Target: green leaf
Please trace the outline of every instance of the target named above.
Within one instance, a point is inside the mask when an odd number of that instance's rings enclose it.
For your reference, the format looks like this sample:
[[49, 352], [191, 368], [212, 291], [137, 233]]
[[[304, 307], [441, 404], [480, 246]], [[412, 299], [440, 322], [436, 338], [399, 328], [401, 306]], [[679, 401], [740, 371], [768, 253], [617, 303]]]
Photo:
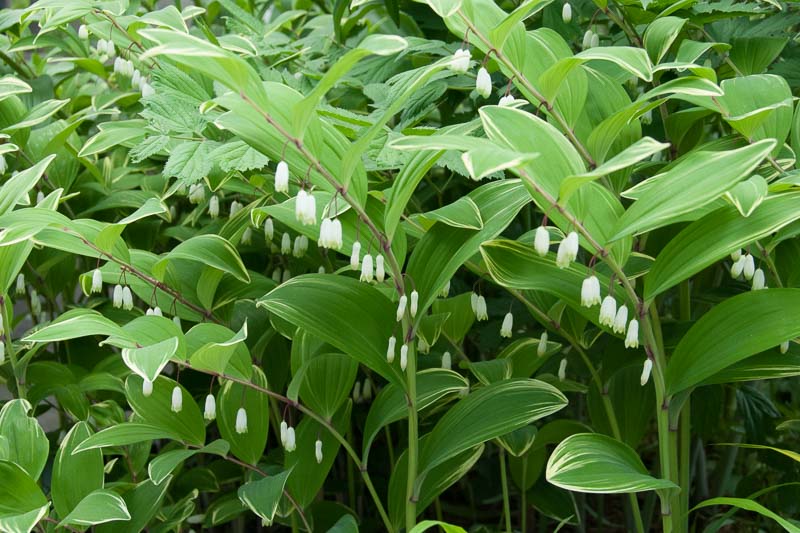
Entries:
[[450, 408], [437, 423], [420, 452], [419, 461], [420, 477], [424, 477], [424, 473], [450, 458], [479, 444], [508, 433], [558, 411], [568, 404], [566, 397], [554, 387], [538, 380], [526, 379], [513, 379], [488, 385], [473, 392]]
[[126, 422], [110, 427], [90, 436], [78, 444], [73, 450], [72, 455], [81, 453], [87, 450], [115, 446], [124, 446], [141, 442], [160, 439], [167, 439], [180, 440], [180, 435], [176, 432], [146, 423], [130, 422]]
[[7, 179], [0, 189], [0, 215], [4, 215], [11, 210], [19, 203], [23, 203], [27, 204], [29, 191], [37, 184], [50, 164], [55, 159], [56, 155], [49, 155], [31, 167], [26, 169]]
[[739, 183], [732, 189], [726, 193], [726, 199], [730, 201], [744, 217], [749, 217], [754, 211], [763, 201], [766, 197], [768, 193], [768, 185], [766, 181], [763, 177], [756, 175], [745, 181]]
[[489, 39], [497, 49], [501, 50], [512, 31], [519, 23], [534, 15], [549, 5], [552, 0], [526, 0], [517, 6], [512, 12], [493, 28], [489, 34]]
[[228, 172], [236, 171], [243, 172], [250, 170], [257, 170], [266, 166], [269, 162], [269, 158], [260, 152], [256, 150], [243, 141], [239, 140], [226, 142], [214, 149], [209, 156], [210, 159], [218, 164], [223, 171]]
[[[150, 396], [144, 396], [142, 389], [143, 379], [138, 375], [130, 375], [125, 382], [126, 396], [131, 407], [144, 423], [161, 428], [168, 433], [177, 435], [179, 440], [193, 445], [202, 446], [205, 440], [205, 426], [201, 412], [191, 395], [183, 386], [164, 376], [160, 376], [153, 383], [153, 389]], [[180, 412], [176, 413], [171, 410], [172, 391], [175, 386], [180, 387], [182, 394], [182, 408]]]
[[67, 99], [63, 100], [50, 99], [42, 102], [31, 108], [25, 116], [18, 122], [5, 128], [4, 131], [11, 132], [35, 126], [44, 122], [71, 101]]
[[16, 94], [28, 93], [32, 91], [32, 88], [25, 82], [13, 76], [7, 75], [0, 79], [0, 101], [1, 101], [9, 96]]
[[660, 252], [645, 279], [644, 290], [645, 300], [652, 300], [655, 296], [751, 243], [768, 236], [800, 217], [800, 193], [789, 193], [768, 197], [749, 217], [744, 218], [735, 206], [725, 206], [692, 223], [675, 236]]
[[[230, 444], [231, 453], [241, 460], [253, 465], [257, 464], [265, 450], [269, 428], [269, 403], [267, 395], [257, 390], [228, 380], [223, 386], [218, 396], [217, 411], [217, 424], [221, 437]], [[240, 407], [244, 408], [247, 416], [248, 428], [246, 433], [241, 434], [236, 432], [235, 425], [237, 412]], [[251, 381], [254, 385], [264, 388], [268, 387], [267, 379], [260, 367], [252, 366], [253, 373]]]
[[644, 34], [643, 41], [644, 46], [651, 60], [655, 63], [660, 63], [663, 58], [680, 33], [687, 20], [679, 17], [666, 16], [658, 18], [649, 24]]
[[257, 480], [249, 482], [239, 487], [237, 494], [240, 500], [253, 512], [269, 525], [273, 522], [274, 517], [282, 496], [284, 487], [288, 478], [291, 473], [291, 469], [276, 474], [270, 475]]
[[593, 433], [579, 433], [566, 438], [553, 451], [546, 466], [546, 479], [552, 484], [571, 491], [591, 493], [627, 493], [677, 488], [670, 480], [653, 478], [647, 471], [636, 452], [625, 444], [607, 436]]
[[145, 480], [123, 494], [122, 497], [131, 515], [131, 519], [127, 521], [116, 522], [109, 525], [101, 525], [96, 528], [97, 533], [138, 533], [144, 530], [147, 525], [162, 508], [161, 504], [170, 485], [171, 478], [167, 478], [163, 483], [156, 485], [150, 480]]
[[697, 321], [676, 346], [665, 373], [667, 392], [672, 395], [692, 387], [727, 367], [757, 353], [773, 348], [786, 340], [800, 336], [800, 323], [795, 319], [800, 313], [800, 289], [770, 289], [743, 293], [728, 299], [715, 306]]
[[202, 263], [234, 276], [238, 280], [246, 283], [250, 283], [250, 276], [238, 253], [231, 243], [219, 235], [207, 234], [193, 237], [179, 244], [162, 257], [152, 266], [152, 272], [155, 277], [163, 281], [169, 262], [176, 259], [183, 259]]
[[51, 487], [51, 495], [54, 507], [59, 517], [63, 518], [73, 511], [83, 498], [104, 485], [104, 467], [102, 451], [98, 449], [93, 449], [78, 453], [73, 453], [78, 445], [90, 437], [93, 433], [91, 427], [85, 422], [78, 422], [69, 431], [62, 441], [54, 460]]
[[155, 485], [159, 485], [170, 476], [170, 475], [182, 462], [199, 453], [205, 453], [217, 455], [222, 457], [226, 456], [229, 450], [229, 445], [225, 440], [219, 439], [202, 448], [198, 449], [185, 449], [173, 450], [162, 452], [148, 463], [148, 474]]
[[60, 522], [60, 526], [68, 525], [91, 526], [107, 522], [118, 521], [125, 521], [130, 520], [131, 516], [123, 499], [117, 494], [109, 490], [99, 489], [84, 497], [71, 513]]
[[426, 520], [416, 524], [411, 530], [410, 533], [422, 533], [433, 527], [439, 526], [445, 533], [465, 533], [464, 529], [458, 526], [435, 520]]
[[122, 351], [122, 358], [126, 365], [135, 373], [141, 377], [154, 382], [163, 369], [176, 352], [178, 347], [178, 337], [172, 337], [161, 342], [140, 348], [124, 348]]
[[38, 480], [46, 464], [49, 450], [49, 442], [42, 428], [36, 418], [27, 415], [32, 409], [31, 404], [25, 399], [15, 399], [7, 402], [0, 411], [0, 436], [7, 439], [8, 446], [6, 454], [0, 453], [0, 459], [7, 460], [15, 463], [29, 474], [33, 480]]
[[352, 358], [343, 354], [322, 354], [306, 362], [297, 374], [301, 377], [300, 396], [304, 403], [316, 413], [329, 419], [341, 406], [348, 398], [352, 389], [358, 369], [358, 363]]
[[35, 481], [19, 466], [14, 463], [4, 460], [0, 460], [0, 477], [3, 481], [0, 485], [0, 520], [35, 511], [40, 514], [42, 509], [46, 512], [49, 507], [49, 502]]
[[181, 181], [188, 184], [194, 183], [206, 177], [211, 170], [213, 165], [213, 160], [210, 155], [214, 147], [213, 143], [204, 141], [189, 141], [180, 144], [171, 151], [169, 158], [163, 169], [163, 173], [164, 177], [176, 177]]
[[746, 498], [719, 497], [706, 500], [695, 506], [691, 511], [706, 507], [724, 505], [731, 505], [746, 510], [758, 513], [777, 522], [784, 530], [793, 533], [800, 533], [800, 527], [797, 526], [756, 502]]
[[106, 336], [117, 335], [123, 337], [128, 337], [122, 328], [96, 311], [85, 309], [74, 309], [63, 314], [54, 322], [31, 334], [24, 338], [23, 342], [40, 342], [45, 343], [54, 342], [94, 335]]
[[211, 324], [199, 324], [193, 327], [186, 335], [187, 342], [194, 345], [197, 341], [204, 342], [190, 357], [190, 361], [193, 368], [246, 379], [251, 377], [251, 368], [249, 353], [244, 342], [248, 334], [246, 320], [240, 330], [235, 334], [222, 326]]
[[103, 123], [97, 125], [100, 131], [86, 141], [78, 154], [78, 157], [88, 157], [103, 152], [107, 151], [119, 145], [132, 145], [140, 140], [144, 135], [144, 129], [147, 125], [147, 121], [140, 119], [131, 119], [131, 120]]
[[637, 199], [626, 211], [619, 220], [612, 239], [615, 240], [631, 234], [639, 234], [660, 227], [679, 216], [688, 213], [709, 203], [747, 177], [769, 153], [775, 145], [774, 140], [763, 140], [739, 149], [717, 152], [698, 151], [683, 157], [667, 171], [645, 181], [633, 188], [630, 192], [636, 191]]

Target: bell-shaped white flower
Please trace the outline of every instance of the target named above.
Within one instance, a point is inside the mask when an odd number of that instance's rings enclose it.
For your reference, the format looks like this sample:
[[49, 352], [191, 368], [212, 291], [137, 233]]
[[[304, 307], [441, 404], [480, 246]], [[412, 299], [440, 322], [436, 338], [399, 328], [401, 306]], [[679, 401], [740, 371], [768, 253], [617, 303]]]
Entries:
[[92, 273], [91, 293], [97, 293], [101, 292], [102, 288], [102, 273], [98, 267]]
[[595, 275], [592, 275], [583, 280], [581, 291], [581, 305], [587, 307], [593, 307], [593, 306], [601, 303], [601, 292], [599, 280]]
[[183, 400], [183, 396], [181, 388], [179, 386], [175, 386], [172, 391], [171, 404], [171, 410], [177, 413], [182, 410]]
[[116, 50], [115, 45], [112, 40], [108, 40], [107, 42], [106, 40], [106, 52], [110, 59], [116, 56]]
[[785, 354], [788, 352], [790, 345], [789, 341], [784, 341], [786, 342], [781, 343], [779, 349], [781, 354]]
[[406, 371], [405, 370], [407, 366], [408, 356], [408, 344], [402, 344], [400, 351], [400, 366], [402, 371]]
[[246, 227], [244, 231], [243, 232], [241, 239], [241, 243], [244, 245], [250, 245], [252, 242], [252, 237], [253, 235], [252, 230], [250, 227]]
[[739, 257], [733, 264], [730, 271], [731, 277], [735, 279], [742, 275], [746, 261], [746, 255], [740, 255]]
[[88, 27], [86, 25], [82, 24], [79, 26], [78, 33], [78, 37], [82, 40], [87, 40], [89, 37]]
[[442, 289], [440, 293], [440, 297], [445, 298], [449, 296], [449, 294], [451, 286], [451, 282], [452, 281], [448, 280], [445, 285]]
[[147, 397], [151, 396], [151, 395], [153, 391], [153, 383], [150, 379], [144, 378], [142, 386], [142, 392], [143, 396]]
[[731, 260], [735, 262], [739, 260], [742, 255], [742, 251], [741, 249], [737, 249], [737, 250], [731, 253], [730, 256]]
[[114, 287], [112, 294], [112, 303], [113, 307], [117, 308], [121, 308], [123, 305], [123, 287], [117, 283]]
[[755, 270], [755, 271], [752, 277], [752, 290], [761, 290], [766, 288], [764, 271], [760, 268]]
[[141, 91], [142, 97], [147, 98], [154, 95], [155, 91], [153, 87], [143, 79], [141, 85], [140, 89]]
[[282, 419], [280, 426], [280, 438], [282, 446], [285, 448], [287, 443], [288, 433], [288, 425], [286, 421]]
[[753, 278], [755, 271], [755, 265], [753, 256], [750, 254], [745, 255], [745, 261], [743, 269], [743, 274], [746, 280], [750, 280]]
[[643, 365], [643, 370], [640, 379], [640, 383], [643, 387], [649, 380], [653, 365], [653, 361], [648, 357], [645, 361]]
[[537, 355], [541, 357], [547, 353], [548, 347], [548, 333], [545, 331], [541, 334], [537, 348]]
[[471, 55], [470, 51], [462, 48], [458, 50], [454, 53], [451, 61], [448, 67], [455, 72], [466, 73], [469, 68], [470, 63]]
[[375, 258], [375, 278], [378, 283], [382, 283], [385, 278], [385, 262], [383, 254], [377, 254]]
[[113, 70], [115, 74], [122, 74], [124, 70], [124, 61], [121, 57], [117, 57], [114, 62], [113, 65]]
[[478, 298], [476, 306], [476, 317], [478, 321], [483, 321], [488, 320], [488, 313], [486, 301], [484, 297], [481, 294]]
[[233, 218], [237, 213], [243, 209], [243, 205], [239, 202], [235, 200], [230, 204], [230, 209], [229, 218]]
[[217, 218], [219, 214], [219, 198], [214, 194], [209, 201], [208, 211], [210, 218]]
[[567, 360], [566, 358], [562, 358], [559, 365], [558, 373], [558, 377], [560, 381], [564, 381], [566, 377]]
[[569, 4], [568, 2], [563, 5], [562, 10], [562, 21], [565, 23], [570, 23], [572, 19], [572, 9], [570, 3]]
[[361, 383], [360, 381], [356, 381], [353, 388], [352, 395], [353, 401], [357, 404], [362, 402]]
[[282, 270], [280, 267], [276, 267], [273, 271], [271, 276], [272, 280], [278, 283], [280, 282], [282, 274]]
[[332, 226], [333, 222], [330, 218], [325, 218], [321, 221], [320, 228], [320, 232], [318, 240], [319, 247], [324, 248], [335, 248], [335, 242], [333, 234], [333, 230]]
[[510, 311], [505, 316], [502, 323], [501, 327], [500, 332], [501, 337], [509, 338], [512, 337], [513, 321], [513, 315]]
[[292, 255], [298, 258], [304, 256], [307, 250], [308, 246], [308, 241], [307, 236], [304, 240], [305, 235], [300, 235], [295, 238], [293, 248]]
[[39, 298], [38, 293], [35, 289], [32, 289], [30, 296], [30, 306], [32, 314], [38, 316], [41, 312], [41, 302]]
[[134, 70], [131, 77], [131, 85], [135, 87], [139, 86], [142, 78], [141, 73], [138, 69], [134, 69]]
[[202, 184], [196, 183], [191, 185], [189, 191], [189, 199], [190, 203], [197, 204], [201, 202], [205, 197], [205, 190]]
[[418, 336], [417, 348], [418, 353], [427, 354], [430, 352], [430, 346], [427, 341], [427, 340], [421, 336], [419, 338]]
[[576, 232], [572, 231], [560, 242], [557, 252], [556, 265], [562, 269], [568, 267], [570, 263], [576, 259], [577, 257], [579, 246], [579, 239]]
[[235, 429], [236, 433], [241, 434], [247, 433], [248, 429], [247, 412], [242, 406], [237, 411], [235, 422]]
[[372, 282], [374, 277], [373, 264], [373, 259], [370, 254], [366, 254], [363, 258], [360, 279], [360, 281], [368, 282]]
[[489, 97], [492, 91], [492, 85], [491, 78], [488, 72], [485, 67], [481, 67], [478, 72], [476, 79], [476, 91], [481, 97], [485, 98]]
[[315, 443], [315, 457], [318, 464], [322, 464], [321, 463], [323, 459], [322, 441], [318, 438]]
[[318, 274], [322, 274], [326, 273], [325, 267], [324, 265], [320, 265], [320, 267], [318, 269]]
[[628, 307], [624, 304], [618, 308], [612, 327], [614, 333], [621, 334], [625, 332], [627, 323], [628, 315]]
[[387, 351], [386, 354], [387, 362], [391, 364], [395, 360], [396, 340], [396, 336], [391, 336], [388, 341]]
[[17, 295], [21, 295], [25, 294], [26, 290], [25, 283], [25, 278], [24, 274], [20, 273], [16, 279], [16, 287], [15, 287]]
[[350, 260], [351, 269], [356, 270], [359, 268], [360, 262], [361, 243], [359, 241], [355, 241], [353, 244]]
[[612, 296], [608, 295], [602, 301], [599, 316], [599, 324], [609, 327], [612, 327], [616, 316], [617, 307], [616, 300]]
[[289, 171], [288, 164], [284, 161], [280, 161], [277, 166], [275, 174], [275, 178], [274, 187], [276, 192], [287, 193], [289, 192]]
[[131, 290], [128, 286], [124, 286], [122, 292], [122, 305], [123, 309], [128, 311], [133, 309], [133, 298]]
[[316, 202], [312, 193], [307, 192], [303, 189], [300, 189], [295, 199], [295, 215], [297, 221], [304, 225], [312, 225], [316, 223]]
[[264, 226], [264, 232], [265, 238], [268, 242], [272, 240], [274, 235], [274, 224], [273, 219], [268, 217], [265, 221]]
[[157, 307], [153, 308], [153, 313], [151, 313], [155, 316], [163, 316], [163, 313], [159, 306], [155, 306]]
[[288, 452], [293, 452], [296, 448], [296, 438], [295, 431], [294, 427], [290, 426], [287, 429], [285, 450]]
[[417, 291], [413, 290], [410, 296], [410, 304], [409, 309], [411, 317], [415, 317], [418, 311], [419, 295]]
[[585, 50], [591, 48], [592, 44], [593, 36], [594, 34], [591, 29], [588, 29], [584, 34], [582, 41], [582, 49]]
[[475, 315], [477, 313], [477, 309], [478, 299], [479, 298], [478, 294], [473, 291], [470, 296], [471, 309]]
[[175, 325], [181, 330], [182, 330], [182, 326], [180, 317], [176, 315], [177, 316], [173, 316], [172, 320]]
[[450, 353], [451, 352], [445, 352], [442, 356], [441, 363], [441, 367], [444, 369], [451, 370], [452, 366], [452, 357]]
[[[600, 39], [599, 34], [595, 33], [593, 33], [590, 45], [590, 48], [595, 48], [599, 46], [600, 44]], [[651, 110], [648, 112], [652, 112]]]
[[372, 396], [372, 381], [368, 376], [364, 381], [362, 392], [362, 398], [366, 401], [370, 400]]
[[639, 325], [638, 320], [634, 318], [629, 322], [626, 336], [624, 344], [626, 348], [638, 348], [639, 344]]
[[396, 314], [396, 319], [398, 322], [401, 321], [405, 313], [406, 308], [408, 299], [406, 295], [401, 295], [399, 299]]
[[281, 246], [281, 254], [286, 255], [292, 252], [292, 243], [291, 238], [288, 232], [285, 232], [282, 237]]
[[289, 268], [287, 268], [283, 271], [282, 275], [281, 280], [284, 283], [290, 280], [292, 276], [291, 272]]
[[514, 96], [510, 94], [509, 94], [502, 96], [499, 100], [498, 105], [502, 107], [510, 106], [515, 100]]
[[214, 420], [216, 416], [216, 403], [215, 398], [213, 394], [208, 394], [205, 399], [204, 410], [204, 415], [203, 415], [206, 420]]

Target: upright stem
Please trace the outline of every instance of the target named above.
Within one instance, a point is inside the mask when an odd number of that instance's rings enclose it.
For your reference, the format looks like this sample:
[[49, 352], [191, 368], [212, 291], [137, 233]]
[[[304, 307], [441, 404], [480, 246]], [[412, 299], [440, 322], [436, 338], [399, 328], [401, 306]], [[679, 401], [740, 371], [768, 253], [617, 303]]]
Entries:
[[405, 514], [406, 530], [410, 531], [416, 523], [418, 495], [415, 485], [416, 485], [418, 464], [418, 419], [416, 407], [416, 352], [414, 344], [409, 341], [409, 350], [407, 366], [408, 388], [407, 400], [408, 404], [408, 442], [407, 455], [408, 459], [406, 501]]
[[7, 297], [5, 294], [0, 297], [0, 317], [1, 315], [4, 328], [3, 341], [5, 344], [5, 350], [10, 363], [16, 386], [18, 399], [26, 399], [26, 392], [24, 374], [25, 370], [24, 365], [20, 365], [11, 339], [12, 331], [12, 317], [7, 308], [6, 301]]
[[499, 459], [501, 479], [503, 503], [505, 526], [506, 533], [511, 533], [512, 530], [511, 525], [511, 521], [510, 504], [505, 455], [505, 449], [501, 446], [499, 446]]

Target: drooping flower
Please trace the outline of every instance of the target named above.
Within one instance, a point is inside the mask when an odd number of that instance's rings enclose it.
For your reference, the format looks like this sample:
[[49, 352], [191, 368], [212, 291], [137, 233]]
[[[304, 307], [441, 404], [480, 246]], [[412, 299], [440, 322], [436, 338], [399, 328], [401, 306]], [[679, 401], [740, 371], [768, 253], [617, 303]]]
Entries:
[[648, 357], [645, 361], [643, 365], [643, 370], [640, 379], [640, 383], [643, 387], [648, 381], [652, 370], [653, 364], [652, 360]]
[[471, 56], [470, 51], [462, 48], [456, 51], [453, 55], [452, 61], [450, 63], [450, 69], [455, 72], [464, 73], [468, 71], [470, 62]]
[[502, 107], [510, 106], [515, 100], [514, 96], [510, 94], [509, 94], [502, 96], [499, 100], [498, 105]]
[[491, 94], [492, 90], [492, 85], [491, 78], [488, 72], [485, 67], [481, 67], [478, 72], [476, 79], [476, 92], [485, 99]]
[[452, 358], [450, 352], [445, 352], [442, 356], [441, 363], [441, 367], [444, 369], [450, 370], [452, 367]]
[[140, 90], [142, 95], [142, 97], [146, 98], [154, 95], [155, 91], [153, 87], [142, 78], [140, 86]]
[[288, 164], [284, 161], [280, 161], [277, 166], [275, 174], [275, 179], [274, 186], [276, 192], [289, 193], [289, 171]]
[[243, 209], [243, 205], [239, 202], [235, 200], [231, 202], [229, 217], [232, 218], [240, 211]]
[[395, 356], [396, 342], [396, 336], [391, 336], [388, 341], [387, 352], [386, 354], [387, 362], [391, 364], [394, 360]]
[[21, 273], [17, 275], [16, 282], [16, 293], [17, 295], [21, 295], [25, 294], [26, 290], [25, 289], [25, 278], [24, 274]]
[[766, 288], [764, 271], [760, 268], [755, 270], [755, 271], [752, 277], [752, 290], [761, 290]]
[[351, 269], [356, 270], [359, 268], [360, 260], [361, 243], [359, 241], [355, 241], [353, 244], [350, 260]]
[[624, 304], [618, 308], [613, 324], [612, 328], [615, 333], [620, 334], [624, 333], [626, 329], [627, 322], [628, 316], [628, 307]]
[[322, 220], [320, 227], [320, 235], [318, 241], [319, 246], [323, 248], [335, 249], [339, 250], [342, 246], [342, 229], [341, 222], [337, 219], [326, 218]]
[[177, 316], [173, 316], [172, 320], [175, 325], [180, 329], [182, 330], [182, 326], [180, 317], [176, 315]]
[[121, 285], [117, 284], [114, 287], [112, 294], [112, 303], [113, 307], [117, 308], [121, 308], [123, 305], [123, 289]]
[[83, 24], [79, 26], [78, 33], [78, 37], [82, 40], [87, 40], [89, 37], [88, 29], [87, 26]]
[[162, 310], [161, 310], [159, 306], [157, 306], [153, 308], [153, 310], [152, 314], [155, 316], [163, 316]]
[[534, 240], [534, 248], [537, 254], [542, 257], [546, 256], [549, 250], [550, 242], [550, 236], [549, 232], [545, 226], [539, 226], [536, 230]]
[[98, 268], [93, 271], [92, 276], [91, 293], [97, 293], [101, 292], [103, 280], [102, 279], [102, 273], [99, 268]]
[[142, 386], [142, 392], [143, 396], [147, 397], [151, 396], [151, 395], [153, 391], [153, 383], [150, 379], [144, 378]]
[[122, 290], [122, 305], [123, 309], [129, 311], [133, 309], [133, 298], [131, 290], [128, 286], [124, 286]]
[[473, 291], [470, 296], [471, 309], [475, 315], [477, 312], [478, 294]]
[[382, 283], [385, 278], [385, 265], [384, 256], [381, 254], [377, 254], [375, 258], [375, 277], [377, 282]]
[[560, 381], [564, 381], [566, 377], [567, 360], [566, 358], [562, 358], [559, 365], [558, 373], [558, 377]]
[[272, 218], [266, 218], [264, 225], [264, 231], [266, 241], [272, 241], [274, 234], [274, 223]]
[[733, 264], [730, 271], [731, 277], [735, 279], [742, 275], [746, 261], [746, 255], [740, 255], [739, 257]]
[[287, 268], [282, 272], [281, 282], [284, 283], [290, 280], [292, 276], [291, 272], [289, 268]]
[[242, 434], [247, 433], [248, 429], [247, 412], [242, 406], [237, 411], [235, 422], [235, 430], [238, 434]]
[[288, 431], [288, 425], [286, 421], [282, 419], [280, 426], [280, 438], [282, 446], [285, 448], [287, 443]]
[[545, 355], [547, 351], [548, 339], [548, 334], [545, 330], [541, 335], [537, 348], [537, 355], [541, 357]]
[[41, 312], [41, 302], [38, 293], [36, 289], [32, 289], [30, 295], [30, 306], [32, 314], [38, 316]]
[[292, 254], [295, 257], [299, 258], [304, 256], [307, 250], [308, 246], [308, 239], [304, 235], [300, 235], [295, 238]]
[[408, 345], [404, 343], [401, 347], [400, 352], [400, 366], [402, 371], [406, 371], [405, 370], [407, 366], [408, 354]]
[[196, 183], [191, 185], [189, 191], [189, 199], [190, 203], [194, 204], [198, 204], [204, 199], [205, 195], [205, 190], [203, 185]]
[[282, 270], [280, 267], [276, 267], [273, 271], [271, 276], [272, 280], [278, 283], [281, 281]]
[[560, 242], [557, 252], [556, 265], [562, 269], [568, 267], [570, 263], [577, 258], [579, 247], [579, 240], [577, 232], [572, 231]]
[[362, 399], [361, 388], [361, 383], [360, 381], [356, 381], [352, 392], [352, 396], [354, 403], [361, 403]]
[[405, 313], [406, 308], [408, 299], [406, 295], [401, 295], [399, 299], [396, 314], [396, 319], [398, 322], [401, 321]]
[[501, 326], [500, 333], [501, 337], [509, 338], [512, 336], [513, 320], [513, 314], [509, 311], [505, 316]]
[[583, 280], [581, 291], [581, 305], [587, 307], [593, 307], [601, 302], [601, 292], [599, 280], [594, 274]]
[[484, 297], [481, 294], [478, 298], [476, 306], [476, 317], [478, 321], [483, 321], [488, 320], [488, 313], [486, 301]]
[[215, 398], [213, 394], [208, 394], [205, 399], [204, 412], [204, 418], [207, 420], [214, 420], [216, 416], [216, 403]]
[[449, 279], [442, 289], [440, 293], [440, 296], [444, 298], [448, 297], [449, 295], [450, 290], [451, 286], [451, 282]]
[[297, 221], [304, 225], [314, 225], [316, 222], [316, 202], [315, 198], [311, 192], [306, 192], [304, 189], [300, 189], [295, 200], [295, 215]]
[[741, 249], [737, 249], [737, 250], [733, 252], [730, 254], [731, 260], [735, 262], [739, 260], [742, 255], [742, 251]]
[[582, 49], [584, 50], [588, 49], [592, 47], [593, 36], [594, 34], [591, 29], [588, 29], [584, 34], [582, 41]]
[[789, 341], [784, 341], [786, 342], [781, 343], [779, 348], [781, 354], [785, 354], [788, 352], [790, 345]]
[[569, 4], [568, 2], [563, 5], [562, 10], [562, 21], [565, 23], [570, 23], [572, 19], [572, 9], [570, 3]]
[[[591, 42], [591, 48], [595, 48], [599, 46], [600, 42], [600, 39], [599, 34], [593, 32]], [[651, 110], [648, 112], [652, 112]]]
[[430, 346], [427, 341], [426, 339], [425, 339], [421, 336], [418, 337], [417, 348], [418, 353], [427, 354], [430, 352]]
[[639, 325], [638, 320], [634, 318], [629, 322], [626, 336], [624, 344], [626, 348], [638, 348], [639, 344]]
[[411, 317], [415, 317], [417, 313], [418, 309], [419, 295], [417, 291], [413, 290], [410, 297], [410, 304], [409, 308]]
[[315, 443], [315, 457], [318, 464], [321, 464], [323, 458], [322, 441], [318, 438]]
[[292, 252], [292, 243], [291, 238], [288, 232], [285, 232], [282, 237], [281, 246], [281, 252], [284, 256]]
[[182, 410], [182, 401], [183, 397], [181, 388], [179, 386], [175, 386], [172, 391], [171, 406], [171, 410], [177, 413]]
[[374, 274], [373, 267], [373, 259], [370, 254], [366, 254], [363, 258], [361, 271], [360, 280], [368, 283], [373, 281]]
[[746, 280], [750, 280], [753, 278], [755, 271], [755, 265], [753, 256], [750, 254], [745, 255], [745, 261], [743, 270], [743, 274]]
[[608, 295], [602, 301], [598, 320], [600, 324], [609, 327], [613, 326], [616, 315], [617, 308], [616, 301], [612, 296]]
[[214, 194], [209, 201], [208, 213], [211, 218], [217, 218], [219, 214], [219, 198]]
[[365, 401], [369, 401], [372, 396], [372, 381], [368, 376], [364, 381], [362, 392], [362, 397]]
[[287, 429], [286, 442], [285, 449], [287, 452], [291, 452], [295, 451], [296, 447], [296, 438], [295, 431], [294, 427], [290, 426]]
[[138, 69], [134, 69], [134, 70], [131, 77], [131, 84], [133, 87], [137, 87], [140, 85], [142, 77], [141, 73]]
[[324, 265], [320, 265], [318, 269], [318, 273], [321, 274], [327, 273], [326, 272], [325, 267]]
[[250, 227], [246, 227], [242, 235], [241, 239], [241, 243], [244, 245], [250, 245], [252, 242], [252, 230]]

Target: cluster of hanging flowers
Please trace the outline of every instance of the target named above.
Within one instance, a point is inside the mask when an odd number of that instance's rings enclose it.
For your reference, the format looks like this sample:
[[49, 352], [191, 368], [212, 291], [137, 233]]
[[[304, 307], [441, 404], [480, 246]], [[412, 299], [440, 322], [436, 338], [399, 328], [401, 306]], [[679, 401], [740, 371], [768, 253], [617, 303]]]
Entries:
[[571, 262], [575, 261], [577, 257], [579, 249], [579, 239], [578, 234], [574, 231], [570, 231], [560, 243], [557, 250], [556, 265], [562, 269], [567, 268]]
[[471, 306], [472, 310], [476, 317], [477, 321], [483, 321], [488, 320], [488, 312], [485, 297], [474, 292], [471, 295]]
[[286, 421], [282, 420], [280, 427], [280, 433], [281, 443], [284, 448], [287, 452], [293, 452], [296, 448], [296, 438], [295, 431], [294, 427], [288, 425]]
[[320, 228], [320, 235], [318, 241], [319, 247], [338, 250], [342, 248], [343, 244], [342, 225], [338, 218], [326, 218], [322, 220]]
[[133, 297], [131, 289], [127, 285], [123, 287], [122, 285], [118, 284], [114, 286], [112, 293], [112, 305], [116, 308], [121, 308], [125, 310], [133, 310]]
[[598, 322], [602, 325], [610, 328], [617, 334], [625, 334], [625, 348], [635, 348], [639, 347], [638, 320], [634, 318], [628, 322], [628, 307], [623, 303], [618, 309], [616, 299], [609, 294], [601, 300], [599, 279], [593, 274], [583, 281], [581, 292], [581, 305], [590, 308], [600, 303], [600, 308]]

